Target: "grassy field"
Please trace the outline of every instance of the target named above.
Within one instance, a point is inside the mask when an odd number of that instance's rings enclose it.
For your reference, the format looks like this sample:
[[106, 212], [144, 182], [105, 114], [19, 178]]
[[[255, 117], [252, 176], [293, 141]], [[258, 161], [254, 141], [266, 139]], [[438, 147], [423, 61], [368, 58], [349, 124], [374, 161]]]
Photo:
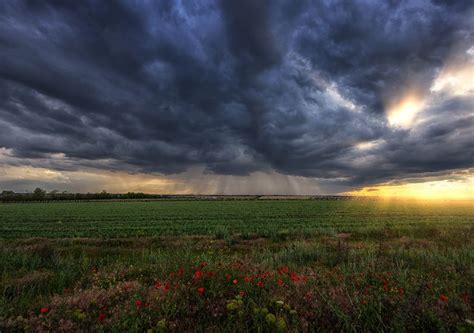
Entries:
[[441, 204], [370, 201], [266, 200], [228, 201], [180, 201], [0, 204], [0, 331], [136, 331], [140, 332], [183, 331], [253, 331], [257, 332], [294, 331], [474, 331], [474, 209], [472, 204]]

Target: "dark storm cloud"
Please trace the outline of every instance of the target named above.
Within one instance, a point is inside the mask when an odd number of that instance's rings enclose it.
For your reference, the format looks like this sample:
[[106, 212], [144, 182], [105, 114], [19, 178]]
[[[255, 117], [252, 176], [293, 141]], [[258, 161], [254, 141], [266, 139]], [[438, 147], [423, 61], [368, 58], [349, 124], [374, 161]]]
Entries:
[[[105, 1], [7, 1], [0, 3], [0, 145], [19, 158], [45, 159], [52, 154], [62, 154], [79, 168], [84, 165], [103, 168], [106, 159], [114, 169], [172, 174], [200, 166], [213, 173], [239, 175], [272, 169], [285, 174], [340, 179], [356, 185], [429, 172], [447, 171], [472, 166], [472, 96], [444, 98], [427, 111], [433, 118], [419, 129], [405, 130], [388, 127], [384, 111], [385, 103], [411, 89], [425, 95], [440, 69], [456, 47], [473, 45], [472, 6], [469, 1], [307, 1], [245, 1], [161, 1], [155, 2]], [[357, 150], [356, 144], [370, 141], [381, 143], [368, 150]]]

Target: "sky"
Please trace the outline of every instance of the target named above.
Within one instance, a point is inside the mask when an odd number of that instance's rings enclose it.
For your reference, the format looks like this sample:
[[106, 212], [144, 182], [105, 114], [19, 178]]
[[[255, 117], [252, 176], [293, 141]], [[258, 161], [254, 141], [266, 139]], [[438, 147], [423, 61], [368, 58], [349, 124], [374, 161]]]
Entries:
[[37, 186], [74, 192], [101, 191], [118, 192], [238, 194], [338, 194], [461, 198], [474, 198], [474, 3], [470, 1], [417, 0], [403, 1], [296, 1], [292, 0], [188, 1], [17, 1], [0, 1], [0, 190], [30, 191]]

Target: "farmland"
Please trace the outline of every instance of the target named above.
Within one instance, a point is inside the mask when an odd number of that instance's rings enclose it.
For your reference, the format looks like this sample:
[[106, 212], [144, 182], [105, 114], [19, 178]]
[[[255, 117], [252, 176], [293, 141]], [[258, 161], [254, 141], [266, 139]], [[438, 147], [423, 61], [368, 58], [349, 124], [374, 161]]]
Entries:
[[394, 201], [253, 200], [181, 201], [164, 200], [151, 202], [85, 202], [0, 204], [0, 291], [0, 331], [195, 331], [405, 331], [472, 331], [474, 315], [474, 209], [471, 203], [438, 204]]

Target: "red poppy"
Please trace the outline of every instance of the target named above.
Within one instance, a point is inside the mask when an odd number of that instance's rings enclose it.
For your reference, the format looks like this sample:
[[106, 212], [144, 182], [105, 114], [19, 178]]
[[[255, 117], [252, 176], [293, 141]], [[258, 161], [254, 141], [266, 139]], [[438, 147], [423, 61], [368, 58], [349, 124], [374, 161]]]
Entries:
[[101, 323], [106, 317], [107, 316], [103, 313], [100, 313], [98, 319]]
[[137, 309], [141, 308], [143, 304], [141, 300], [137, 300], [136, 299], [135, 304], [137, 308]]
[[204, 287], [200, 287], [196, 289], [198, 293], [201, 293], [199, 294], [203, 295], [205, 291], [205, 288]]
[[277, 279], [277, 281], [278, 285], [282, 285], [283, 284], [283, 280], [281, 279]]
[[49, 309], [46, 307], [42, 307], [40, 311], [40, 313], [44, 314], [48, 313]]
[[237, 279], [233, 279], [232, 283], [235, 284], [239, 283], [238, 282], [238, 280]]
[[441, 294], [439, 298], [440, 301], [444, 302], [448, 302], [448, 298], [449, 300], [448, 296], [447, 296], [443, 294]]
[[202, 271], [198, 270], [196, 272], [195, 270], [194, 277], [197, 281], [198, 280], [202, 278], [203, 278], [204, 274]]
[[288, 266], [282, 266], [284, 267], [280, 267], [278, 270], [278, 274], [288, 273], [289, 271], [289, 270]]
[[165, 291], [168, 291], [170, 288], [170, 283], [166, 283], [163, 287], [164, 292]]
[[298, 283], [300, 281], [300, 277], [294, 272], [291, 272], [290, 275], [290, 280], [296, 283]]
[[264, 285], [264, 283], [262, 281], [258, 281], [256, 285], [259, 287], [263, 287]]

